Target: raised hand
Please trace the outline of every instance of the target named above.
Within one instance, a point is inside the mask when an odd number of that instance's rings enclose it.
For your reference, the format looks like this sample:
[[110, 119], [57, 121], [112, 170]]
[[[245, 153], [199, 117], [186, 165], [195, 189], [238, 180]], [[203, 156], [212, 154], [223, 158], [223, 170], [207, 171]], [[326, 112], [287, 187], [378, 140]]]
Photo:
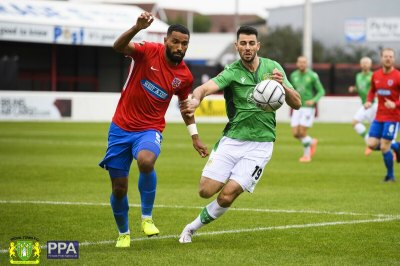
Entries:
[[141, 30], [141, 29], [145, 29], [149, 27], [152, 23], [154, 20], [154, 18], [152, 14], [148, 12], [143, 12], [138, 18], [136, 23], [136, 27]]

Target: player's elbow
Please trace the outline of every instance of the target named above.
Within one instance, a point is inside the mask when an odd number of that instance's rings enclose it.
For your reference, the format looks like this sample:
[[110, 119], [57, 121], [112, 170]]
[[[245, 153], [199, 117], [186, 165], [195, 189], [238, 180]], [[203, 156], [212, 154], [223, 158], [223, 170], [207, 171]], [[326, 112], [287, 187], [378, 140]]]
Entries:
[[297, 103], [293, 106], [292, 107], [293, 109], [298, 110], [300, 109], [301, 105], [301, 101]]
[[123, 48], [115, 42], [113, 45], [113, 49], [117, 52], [122, 53], [123, 52]]
[[116, 40], [113, 45], [113, 49], [117, 52], [121, 53], [125, 53], [123, 52], [125, 51], [127, 46], [123, 45], [119, 40]]
[[301, 98], [299, 97], [297, 98], [296, 98], [289, 102], [287, 102], [290, 107], [296, 110], [299, 110], [302, 105], [301, 102]]

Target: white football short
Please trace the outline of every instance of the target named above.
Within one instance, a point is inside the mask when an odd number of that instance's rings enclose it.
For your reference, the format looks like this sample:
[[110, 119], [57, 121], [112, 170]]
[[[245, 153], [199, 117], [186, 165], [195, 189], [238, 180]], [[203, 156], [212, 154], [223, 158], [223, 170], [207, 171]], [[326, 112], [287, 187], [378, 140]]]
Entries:
[[302, 107], [298, 110], [293, 110], [292, 116], [291, 119], [291, 127], [303, 126], [308, 128], [312, 126], [314, 121], [316, 111], [314, 107]]
[[273, 142], [263, 142], [243, 141], [223, 136], [215, 150], [213, 150], [203, 170], [202, 175], [211, 179], [224, 183], [231, 179], [235, 181], [241, 186], [243, 190], [252, 193], [256, 185], [261, 178], [264, 168], [271, 158], [274, 144]]
[[374, 120], [377, 110], [377, 103], [374, 103], [370, 108], [366, 109], [362, 106], [360, 107], [354, 116], [353, 119], [360, 122], [366, 122], [370, 123]]

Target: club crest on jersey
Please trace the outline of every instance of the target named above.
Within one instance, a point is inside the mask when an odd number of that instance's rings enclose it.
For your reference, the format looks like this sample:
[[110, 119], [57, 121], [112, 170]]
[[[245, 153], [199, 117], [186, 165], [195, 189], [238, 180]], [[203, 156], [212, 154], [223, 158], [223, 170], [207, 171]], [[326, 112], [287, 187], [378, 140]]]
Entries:
[[263, 76], [263, 80], [272, 79], [272, 73], [264, 73]]
[[394, 82], [392, 79], [388, 79], [390, 80], [387, 80], [387, 84], [388, 86], [392, 86]]
[[172, 85], [173, 89], [177, 89], [180, 85], [181, 84], [181, 80], [175, 77], [172, 82]]
[[150, 94], [159, 99], [164, 100], [168, 99], [168, 93], [164, 90], [154, 83], [150, 81], [146, 80], [141, 80], [141, 84], [144, 89], [150, 93]]

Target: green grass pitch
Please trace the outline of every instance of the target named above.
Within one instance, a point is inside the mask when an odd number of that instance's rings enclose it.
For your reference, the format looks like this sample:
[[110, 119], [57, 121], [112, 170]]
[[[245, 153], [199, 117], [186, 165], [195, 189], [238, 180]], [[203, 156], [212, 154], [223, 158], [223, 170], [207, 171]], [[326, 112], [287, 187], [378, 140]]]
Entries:
[[[137, 188], [138, 173], [135, 161], [131, 169], [128, 194], [131, 206], [129, 214], [131, 234], [133, 239], [131, 249], [118, 249], [114, 247], [117, 231], [109, 204], [110, 184], [107, 172], [97, 166], [105, 153], [108, 123], [83, 123], [1, 122], [0, 130], [0, 265], [8, 265], [8, 249], [10, 238], [20, 236], [36, 236], [44, 247], [48, 240], [76, 240], [80, 242], [80, 258], [76, 260], [46, 260], [46, 249], [42, 248], [40, 265], [400, 265], [400, 183], [382, 183], [385, 170], [380, 152], [375, 152], [368, 157], [364, 156], [364, 144], [349, 124], [332, 124], [316, 123], [309, 133], [319, 139], [318, 151], [310, 164], [299, 164], [298, 159], [302, 153], [302, 146], [292, 137], [289, 123], [279, 123], [277, 130], [278, 138], [274, 148], [273, 156], [253, 194], [243, 193], [227, 213], [199, 231], [192, 244], [184, 245], [178, 243], [178, 236], [185, 225], [197, 216], [201, 209], [211, 201], [200, 198], [197, 193], [199, 177], [206, 160], [199, 157], [193, 148], [185, 126], [181, 124], [168, 124], [164, 134], [161, 154], [157, 163], [158, 186], [153, 217], [161, 232], [158, 237], [146, 238], [140, 230], [139, 194]], [[224, 126], [220, 124], [198, 124], [202, 139], [210, 149], [219, 137]], [[395, 163], [395, 173], [400, 179], [400, 166]]]

